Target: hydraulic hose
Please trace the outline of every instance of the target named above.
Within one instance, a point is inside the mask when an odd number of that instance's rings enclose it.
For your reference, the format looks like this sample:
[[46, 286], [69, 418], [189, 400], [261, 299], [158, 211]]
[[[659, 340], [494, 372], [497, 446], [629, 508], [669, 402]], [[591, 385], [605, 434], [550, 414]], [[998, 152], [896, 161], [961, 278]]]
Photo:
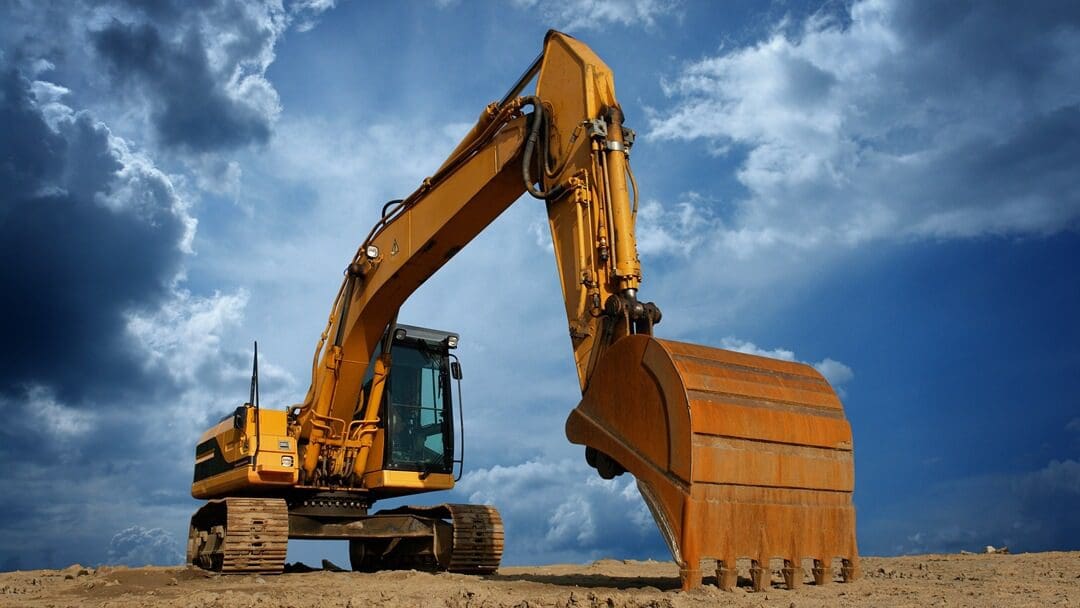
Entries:
[[522, 173], [526, 191], [535, 198], [543, 200], [554, 200], [563, 194], [565, 189], [558, 187], [546, 192], [535, 187], [531, 175], [531, 167], [538, 142], [542, 136], [544, 140], [542, 147], [544, 157], [542, 162], [546, 165], [547, 159], [546, 145], [547, 133], [544, 127], [547, 119], [545, 109], [540, 99], [536, 96], [523, 97], [524, 103], [531, 105], [534, 109], [529, 130], [522, 156]]

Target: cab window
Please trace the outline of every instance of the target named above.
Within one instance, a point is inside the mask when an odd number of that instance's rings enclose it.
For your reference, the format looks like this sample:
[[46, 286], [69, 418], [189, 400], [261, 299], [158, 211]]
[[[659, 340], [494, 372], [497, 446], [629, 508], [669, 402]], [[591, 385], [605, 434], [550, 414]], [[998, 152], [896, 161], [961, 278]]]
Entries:
[[387, 430], [386, 463], [387, 468], [436, 472], [448, 472], [452, 463], [452, 446], [448, 440], [451, 435], [449, 381], [446, 355], [420, 341], [412, 342], [396, 342], [392, 352], [392, 363], [385, 401]]

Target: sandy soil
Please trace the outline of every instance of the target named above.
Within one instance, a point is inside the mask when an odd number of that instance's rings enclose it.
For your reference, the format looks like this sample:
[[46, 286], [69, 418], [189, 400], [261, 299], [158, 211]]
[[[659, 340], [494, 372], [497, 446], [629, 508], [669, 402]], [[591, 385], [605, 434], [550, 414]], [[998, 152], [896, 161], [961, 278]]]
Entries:
[[590, 607], [774, 606], [785, 608], [825, 606], [1080, 606], [1080, 552], [1009, 555], [935, 555], [863, 559], [864, 578], [852, 584], [835, 583], [819, 587], [807, 583], [796, 591], [781, 590], [779, 572], [774, 572], [774, 588], [764, 593], [749, 593], [748, 564], [740, 564], [740, 588], [726, 593], [710, 584], [691, 592], [678, 591], [677, 571], [673, 563], [602, 560], [592, 564], [504, 568], [496, 575], [483, 577], [403, 571], [368, 574], [320, 571], [272, 576], [237, 575], [222, 576], [187, 568], [81, 568], [0, 573], [0, 606], [52, 607], [69, 606], [202, 606], [228, 608], [257, 607], [491, 607]]

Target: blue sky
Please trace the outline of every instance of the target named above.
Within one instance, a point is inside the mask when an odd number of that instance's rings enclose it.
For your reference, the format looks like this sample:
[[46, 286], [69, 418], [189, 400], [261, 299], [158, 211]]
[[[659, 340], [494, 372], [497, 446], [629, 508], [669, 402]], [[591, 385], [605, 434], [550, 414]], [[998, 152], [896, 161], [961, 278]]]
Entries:
[[[996, 4], [899, 2], [695, 2], [672, 0], [365, 3], [324, 1], [6, 2], [0, 30], [0, 251], [4, 257], [0, 407], [8, 421], [0, 431], [0, 569], [179, 561], [193, 501], [188, 495], [194, 441], [203, 428], [246, 398], [251, 340], [259, 339], [265, 404], [292, 405], [307, 391], [310, 358], [346, 261], [387, 200], [405, 195], [438, 166], [486, 103], [499, 98], [538, 52], [547, 28], [563, 29], [584, 40], [612, 67], [628, 124], [639, 132], [632, 160], [643, 198], [638, 230], [645, 281], [641, 292], [665, 310], [658, 335], [814, 363], [841, 392], [855, 435], [859, 545], [864, 554], [973, 550], [990, 543], [1025, 550], [1080, 549], [1080, 270], [1080, 15], [1075, 3]], [[563, 421], [579, 398], [542, 205], [526, 197], [418, 291], [401, 314], [404, 322], [460, 331], [465, 383], [467, 473], [453, 493], [416, 498], [415, 502], [491, 501], [507, 518], [508, 563], [580, 562], [602, 557], [667, 559], [666, 550], [630, 479], [601, 481], [563, 436]], [[346, 558], [342, 544], [293, 543], [289, 559]]]

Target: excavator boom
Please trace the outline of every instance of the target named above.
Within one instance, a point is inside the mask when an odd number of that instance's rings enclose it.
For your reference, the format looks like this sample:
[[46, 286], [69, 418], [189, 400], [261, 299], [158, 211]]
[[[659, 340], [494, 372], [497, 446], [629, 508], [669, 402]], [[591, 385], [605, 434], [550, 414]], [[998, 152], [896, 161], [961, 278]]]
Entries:
[[[408, 392], [401, 375], [391, 388], [396, 363], [392, 349], [408, 332], [398, 330], [397, 312], [414, 291], [524, 193], [545, 201], [582, 399], [565, 424], [568, 439], [585, 447], [586, 460], [606, 479], [630, 471], [681, 569], [684, 588], [701, 585], [701, 559], [718, 559], [717, 580], [724, 589], [735, 585], [735, 558], [750, 557], [755, 589], [768, 586], [771, 558], [784, 559], [784, 580], [790, 588], [802, 581], [801, 559], [814, 559], [813, 578], [821, 584], [830, 581], [832, 560], [841, 559], [844, 580], [858, 575], [854, 525], [852, 436], [838, 397], [822, 376], [810, 366], [654, 338], [653, 327], [662, 320], [658, 306], [638, 299], [643, 280], [636, 242], [637, 185], [628, 162], [635, 135], [625, 124], [610, 68], [583, 43], [553, 30], [546, 36], [543, 53], [501, 101], [489, 105], [444, 164], [407, 198], [390, 202], [351, 260], [315, 353], [310, 391], [281, 423], [289, 428], [280, 448], [297, 453], [297, 469], [274, 482], [301, 491], [351, 493], [368, 500], [453, 486], [451, 476], [388, 471], [387, 395]], [[461, 504], [384, 513], [385, 523], [454, 516], [423, 554], [447, 561], [450, 526], [473, 530], [463, 521], [497, 521], [497, 513]], [[208, 480], [195, 495], [214, 499], [270, 484], [255, 461], [246, 476]], [[305, 523], [289, 506], [291, 537], [345, 533], [351, 524]], [[354, 565], [374, 563], [370, 545], [354, 557]], [[489, 571], [499, 563], [489, 554], [474, 567]], [[489, 553], [502, 544], [501, 522], [496, 541], [484, 540]], [[534, 95], [518, 96], [533, 77], [537, 82]], [[205, 467], [218, 461], [206, 450]]]

